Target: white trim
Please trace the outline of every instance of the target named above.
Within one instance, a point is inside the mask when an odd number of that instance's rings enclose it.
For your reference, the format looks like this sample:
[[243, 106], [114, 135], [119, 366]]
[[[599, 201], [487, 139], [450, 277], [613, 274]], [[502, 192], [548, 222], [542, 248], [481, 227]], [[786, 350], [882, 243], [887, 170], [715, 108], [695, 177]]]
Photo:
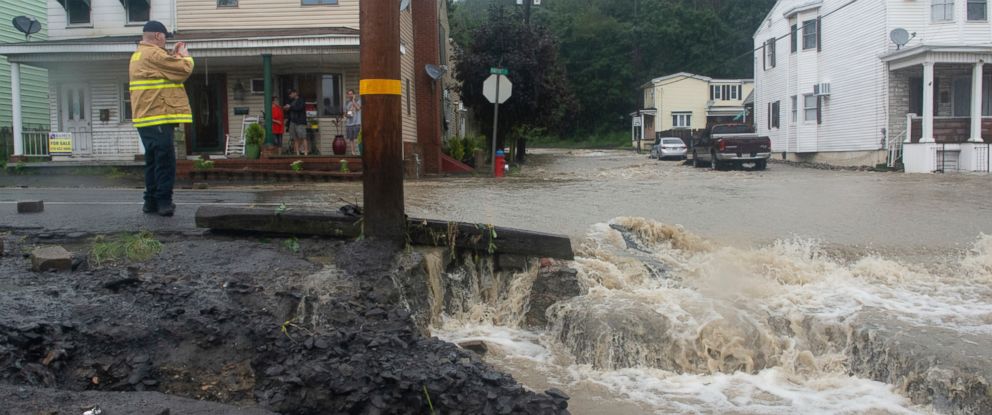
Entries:
[[786, 10], [783, 14], [783, 17], [790, 18], [795, 15], [799, 13], [811, 10], [820, 8], [822, 4], [822, 0], [815, 0], [802, 4], [801, 4]]
[[[250, 49], [317, 47], [359, 47], [359, 35], [317, 35], [315, 36], [278, 37], [258, 37], [250, 38], [190, 40], [186, 42], [194, 52], [195, 56], [254, 56], [254, 53], [227, 53], [212, 55], [199, 53], [200, 51], [223, 50], [234, 52]], [[69, 53], [132, 53], [136, 47], [134, 41], [96, 43], [70, 42], [57, 42], [0, 45], [0, 55], [13, 55]]]

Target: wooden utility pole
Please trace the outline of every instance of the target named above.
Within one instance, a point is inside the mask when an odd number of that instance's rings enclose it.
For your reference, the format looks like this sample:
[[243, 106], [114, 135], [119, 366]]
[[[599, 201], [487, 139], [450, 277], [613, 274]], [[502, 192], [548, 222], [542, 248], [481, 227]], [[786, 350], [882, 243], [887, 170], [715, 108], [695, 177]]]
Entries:
[[405, 225], [402, 146], [401, 111], [401, 84], [399, 7], [395, 1], [367, 0], [360, 2], [360, 94], [363, 100], [362, 117], [364, 151], [363, 156], [364, 234], [367, 238], [388, 242], [401, 249], [405, 242]]

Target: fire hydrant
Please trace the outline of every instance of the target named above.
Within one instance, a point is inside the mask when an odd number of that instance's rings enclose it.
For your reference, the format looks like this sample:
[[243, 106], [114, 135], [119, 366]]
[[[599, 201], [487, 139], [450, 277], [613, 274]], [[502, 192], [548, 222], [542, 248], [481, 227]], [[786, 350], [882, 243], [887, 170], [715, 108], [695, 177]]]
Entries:
[[503, 150], [497, 150], [494, 161], [495, 175], [497, 177], [505, 177], [505, 165], [506, 167], [505, 156]]

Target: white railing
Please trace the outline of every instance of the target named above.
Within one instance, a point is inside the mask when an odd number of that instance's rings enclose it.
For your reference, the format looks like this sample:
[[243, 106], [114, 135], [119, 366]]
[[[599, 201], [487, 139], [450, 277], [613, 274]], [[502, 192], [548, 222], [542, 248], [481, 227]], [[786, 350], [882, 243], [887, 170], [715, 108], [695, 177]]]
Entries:
[[49, 154], [48, 142], [49, 132], [41, 130], [37, 130], [33, 131], [22, 131], [23, 155], [26, 156], [48, 156]]
[[887, 166], [890, 168], [894, 168], [898, 162], [902, 159], [903, 145], [904, 141], [903, 140], [904, 136], [908, 136], [911, 131], [907, 130], [893, 137], [891, 135], [887, 137], [886, 147], [887, 153]]

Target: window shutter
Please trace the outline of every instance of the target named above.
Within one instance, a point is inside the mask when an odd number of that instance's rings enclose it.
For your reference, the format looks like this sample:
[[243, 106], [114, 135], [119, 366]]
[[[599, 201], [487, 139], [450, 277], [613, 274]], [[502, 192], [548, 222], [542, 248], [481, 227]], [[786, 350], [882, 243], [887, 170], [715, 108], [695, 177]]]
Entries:
[[768, 45], [766, 41], [762, 48], [763, 65], [763, 69], [766, 70], [768, 69], [767, 63], [768, 49]]
[[715, 86], [711, 86], [710, 91], [710, 100], [714, 100], [714, 94]]
[[798, 45], [798, 24], [791, 26], [791, 52], [795, 53], [796, 51], [797, 53]]
[[770, 130], [772, 127], [772, 116], [771, 112], [772, 108], [772, 105], [769, 101], [768, 106], [768, 129]]
[[816, 110], [817, 124], [822, 124], [822, 96], [817, 96], [817, 103]]
[[817, 17], [816, 39], [817, 45], [817, 52], [822, 51], [822, 17]]

